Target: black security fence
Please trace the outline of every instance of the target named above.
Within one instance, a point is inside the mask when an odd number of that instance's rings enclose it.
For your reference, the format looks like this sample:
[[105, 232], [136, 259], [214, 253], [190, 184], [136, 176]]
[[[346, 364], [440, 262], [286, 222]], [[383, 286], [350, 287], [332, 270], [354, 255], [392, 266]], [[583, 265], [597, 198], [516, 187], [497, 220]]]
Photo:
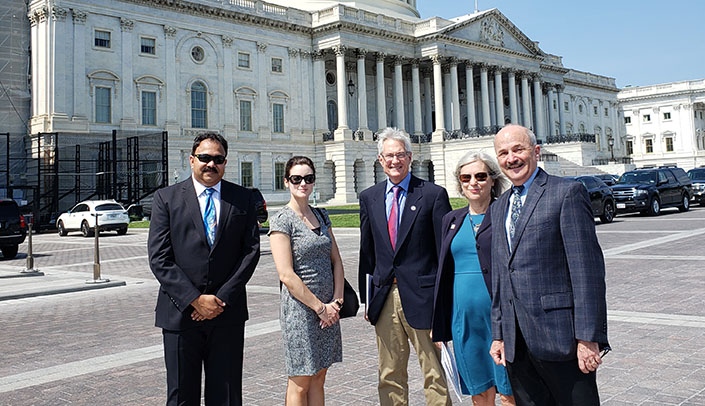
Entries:
[[168, 139], [167, 132], [141, 133], [114, 131], [110, 134], [53, 132], [15, 138], [5, 133], [7, 148], [0, 148], [0, 173], [4, 172], [4, 185], [0, 184], [7, 197], [12, 197], [22, 205], [25, 211], [33, 213], [36, 225], [43, 227], [51, 227], [60, 213], [67, 210], [80, 201], [91, 199], [115, 199], [127, 207], [134, 205], [141, 209], [145, 206], [148, 213], [153, 191], [168, 184]]

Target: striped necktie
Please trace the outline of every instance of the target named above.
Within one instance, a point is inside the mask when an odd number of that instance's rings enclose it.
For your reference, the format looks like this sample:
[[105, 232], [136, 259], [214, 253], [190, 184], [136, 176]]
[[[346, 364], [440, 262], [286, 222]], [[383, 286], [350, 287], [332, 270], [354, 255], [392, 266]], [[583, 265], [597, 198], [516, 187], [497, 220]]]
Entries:
[[401, 187], [399, 186], [393, 186], [392, 190], [394, 194], [391, 208], [387, 224], [391, 244], [393, 249], [396, 249], [397, 235], [399, 219], [399, 194]]
[[203, 217], [204, 227], [205, 225], [206, 234], [209, 246], [213, 245], [216, 233], [217, 222], [216, 221], [216, 211], [213, 197], [212, 196], [216, 189], [208, 188], [204, 191], [207, 197], [205, 209]]

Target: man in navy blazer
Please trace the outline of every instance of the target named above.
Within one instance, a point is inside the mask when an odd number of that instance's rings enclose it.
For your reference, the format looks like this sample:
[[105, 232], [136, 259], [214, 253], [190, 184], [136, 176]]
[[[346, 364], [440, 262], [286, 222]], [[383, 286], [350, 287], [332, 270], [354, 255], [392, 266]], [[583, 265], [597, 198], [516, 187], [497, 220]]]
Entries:
[[[218, 133], [203, 133], [195, 138], [190, 159], [193, 176], [182, 182], [157, 191], [154, 196], [148, 242], [148, 252], [151, 269], [160, 284], [156, 309], [156, 326], [162, 328], [167, 376], [167, 405], [188, 405], [197, 406], [201, 404], [201, 374], [205, 366], [205, 405], [241, 405], [244, 326], [248, 316], [245, 286], [252, 275], [259, 260], [259, 230], [256, 218], [255, 197], [250, 190], [223, 180], [227, 153], [227, 141]], [[210, 192], [215, 213], [215, 233], [212, 243], [208, 237], [206, 222]]]
[[[411, 146], [408, 136], [398, 129], [386, 128], [378, 136], [379, 161], [389, 179], [367, 189], [360, 194], [360, 220], [361, 242], [359, 266], [359, 283], [361, 299], [366, 305], [365, 317], [375, 326], [379, 360], [379, 380], [378, 389], [381, 406], [408, 405], [407, 367], [410, 341], [416, 350], [424, 376], [426, 401], [428, 405], [451, 405], [440, 359], [440, 354], [430, 338], [430, 332], [442, 218], [450, 209], [447, 191], [443, 188], [413, 176], [409, 171], [412, 158]], [[396, 240], [392, 241], [389, 222], [395, 209], [400, 214], [396, 230]], [[367, 276], [371, 278], [370, 297], [368, 297]], [[393, 209], [397, 187], [397, 208]]]
[[[605, 266], [601, 248], [596, 237], [594, 219], [586, 190], [580, 183], [549, 175], [537, 166], [540, 150], [534, 134], [527, 128], [516, 125], [507, 125], [497, 134], [494, 143], [500, 167], [515, 187], [524, 187], [503, 194], [494, 204], [491, 212], [493, 228], [492, 248], [493, 302], [492, 311], [493, 343], [490, 352], [497, 363], [506, 364], [517, 405], [600, 405], [595, 372], [602, 361], [600, 351], [608, 346], [605, 287]], [[512, 203], [520, 198], [521, 206], [512, 237]]]

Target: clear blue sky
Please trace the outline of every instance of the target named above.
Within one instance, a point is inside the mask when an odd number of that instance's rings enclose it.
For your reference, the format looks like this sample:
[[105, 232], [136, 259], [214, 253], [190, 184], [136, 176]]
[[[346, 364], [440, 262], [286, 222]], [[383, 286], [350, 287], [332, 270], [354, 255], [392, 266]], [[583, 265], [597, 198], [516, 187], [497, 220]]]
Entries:
[[[705, 79], [705, 0], [674, 0], [666, 1], [644, 0], [595, 0], [591, 1], [573, 0], [478, 0], [479, 11], [496, 8], [530, 39], [539, 42], [539, 47], [545, 52], [563, 57], [564, 67], [616, 78], [617, 87], [649, 85], [679, 81]], [[451, 18], [474, 12], [475, 0], [417, 0], [417, 6], [422, 18], [436, 17]]]

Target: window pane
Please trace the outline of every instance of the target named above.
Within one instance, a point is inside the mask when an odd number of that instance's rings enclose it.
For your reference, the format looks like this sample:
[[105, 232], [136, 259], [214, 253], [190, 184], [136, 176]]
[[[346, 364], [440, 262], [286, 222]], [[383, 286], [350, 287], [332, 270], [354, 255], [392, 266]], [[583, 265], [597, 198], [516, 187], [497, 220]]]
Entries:
[[284, 133], [284, 105], [275, 103], [273, 106], [273, 132], [278, 133]]
[[252, 131], [252, 120], [251, 101], [240, 101], [240, 131]]
[[274, 72], [281, 73], [283, 70], [282, 63], [282, 59], [280, 58], [272, 58], [272, 72]]
[[152, 92], [142, 91], [142, 125], [156, 125], [156, 93]]
[[284, 190], [285, 188], [284, 183], [285, 167], [285, 163], [281, 162], [276, 162], [275, 165], [275, 175], [274, 173], [275, 179], [275, 189], [278, 190]]
[[141, 50], [140, 48], [141, 53], [150, 54], [154, 55], [155, 53], [155, 39], [149, 38], [141, 38]]
[[111, 33], [106, 31], [102, 31], [96, 30], [95, 33], [94, 46], [99, 47], [110, 48], [110, 43]]
[[241, 185], [245, 187], [253, 187], [253, 168], [251, 162], [241, 162]]
[[246, 53], [238, 53], [238, 67], [247, 68], [251, 67], [250, 66], [250, 55]]
[[192, 128], [207, 128], [207, 109], [206, 88], [201, 82], [195, 82], [191, 88], [191, 114]]
[[109, 123], [111, 120], [111, 89], [109, 88], [97, 87], [95, 90], [95, 106], [96, 116], [95, 121], [99, 123]]

